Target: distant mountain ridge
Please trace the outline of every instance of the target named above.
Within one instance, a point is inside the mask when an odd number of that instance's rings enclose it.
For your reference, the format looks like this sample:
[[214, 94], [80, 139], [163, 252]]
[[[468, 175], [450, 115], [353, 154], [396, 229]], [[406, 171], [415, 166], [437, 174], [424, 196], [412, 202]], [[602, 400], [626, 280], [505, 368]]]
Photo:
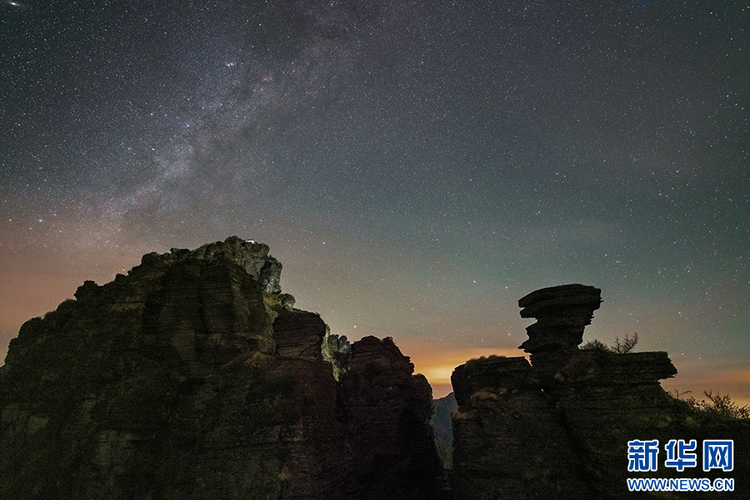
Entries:
[[452, 414], [456, 411], [458, 406], [456, 401], [455, 394], [452, 392], [442, 398], [433, 400], [434, 413], [431, 419], [431, 424], [433, 428], [437, 449], [444, 467], [447, 469], [452, 469], [452, 453], [453, 443]]

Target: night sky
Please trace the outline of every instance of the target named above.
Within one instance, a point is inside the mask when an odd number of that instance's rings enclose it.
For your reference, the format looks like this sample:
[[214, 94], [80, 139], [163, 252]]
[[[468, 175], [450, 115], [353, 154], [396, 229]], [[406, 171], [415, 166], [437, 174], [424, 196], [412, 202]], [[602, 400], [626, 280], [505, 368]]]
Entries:
[[284, 266], [281, 289], [296, 296], [298, 308], [319, 312], [334, 332], [356, 340], [366, 335], [391, 336], [433, 384], [436, 396], [445, 395], [451, 368], [474, 356], [494, 353], [518, 356], [530, 320], [520, 319], [516, 300], [537, 288], [575, 282], [601, 287], [604, 301], [584, 337], [609, 343], [637, 332], [640, 350], [667, 350], [680, 373], [664, 386], [699, 395], [708, 388], [750, 403], [750, 6], [742, 1], [332, 1], [106, 1], [1, 0], [0, 13], [0, 360], [23, 321], [55, 308], [88, 278], [103, 284], [136, 265], [146, 252], [195, 247], [234, 235], [266, 242]]

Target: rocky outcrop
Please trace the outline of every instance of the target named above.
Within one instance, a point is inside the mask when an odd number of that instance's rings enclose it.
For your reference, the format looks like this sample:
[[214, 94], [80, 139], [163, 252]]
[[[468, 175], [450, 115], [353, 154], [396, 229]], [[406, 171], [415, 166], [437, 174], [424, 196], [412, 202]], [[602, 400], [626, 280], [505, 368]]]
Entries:
[[353, 463], [353, 473], [357, 486], [355, 497], [375, 500], [384, 499], [432, 500], [437, 496], [437, 479], [443, 471], [437, 453], [431, 427], [423, 425], [432, 417], [432, 389], [423, 375], [412, 375], [415, 366], [399, 350], [390, 338], [380, 340], [374, 337], [366, 337], [352, 345], [351, 366], [342, 379], [345, 395], [349, 438], [352, 454], [361, 458]]
[[593, 312], [599, 308], [601, 303], [601, 290], [595, 287], [576, 284], [541, 289], [529, 294], [518, 301], [519, 307], [523, 308], [520, 313], [522, 318], [535, 318], [539, 321], [526, 328], [529, 339], [520, 346], [527, 352], [534, 353], [551, 351], [556, 352], [569, 352], [577, 350], [577, 346], [582, 342], [584, 328], [591, 323]]
[[[453, 414], [454, 449], [453, 458], [454, 493], [457, 500], [546, 498], [551, 499], [615, 499], [639, 497], [627, 488], [627, 477], [687, 478], [750, 477], [747, 465], [739, 465], [738, 456], [747, 457], [748, 447], [735, 447], [735, 472], [691, 470], [680, 473], [663, 465], [664, 447], [671, 439], [733, 439], [735, 443], [746, 442], [750, 436], [750, 422], [743, 420], [711, 420], [665, 392], [658, 382], [677, 373], [665, 352], [652, 352], [619, 354], [606, 349], [579, 350], [583, 332], [601, 302], [599, 289], [575, 284], [538, 290], [519, 300], [522, 316], [540, 320], [527, 328], [529, 339], [520, 346], [530, 354], [531, 364], [526, 358], [493, 356], [470, 361], [456, 368], [451, 378], [459, 409]], [[656, 472], [628, 472], [628, 441], [658, 439], [662, 447], [662, 464]], [[696, 493], [672, 492], [670, 498], [692, 498]], [[749, 488], [738, 483], [735, 490], [746, 496]]]
[[294, 298], [280, 291], [281, 264], [269, 255], [267, 245], [234, 237], [192, 251], [173, 249], [169, 254], [147, 254], [140, 265], [102, 287], [89, 280], [54, 311], [26, 322], [10, 346], [5, 365], [0, 368], [0, 498], [153, 499], [249, 498], [254, 499], [366, 499], [382, 492], [389, 498], [428, 498], [438, 472], [432, 465], [438, 462], [429, 425], [431, 391], [423, 377], [413, 375], [413, 366], [391, 341], [367, 338], [353, 344], [332, 334], [319, 315], [294, 309]]

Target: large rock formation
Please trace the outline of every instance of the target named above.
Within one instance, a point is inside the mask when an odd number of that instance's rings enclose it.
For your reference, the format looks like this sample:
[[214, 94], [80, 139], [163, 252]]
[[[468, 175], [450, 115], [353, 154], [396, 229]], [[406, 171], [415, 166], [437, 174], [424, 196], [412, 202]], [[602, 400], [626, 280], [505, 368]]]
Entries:
[[[749, 458], [750, 420], [712, 419], [667, 394], [658, 381], [674, 375], [676, 370], [665, 352], [625, 353], [619, 354], [606, 349], [582, 350], [577, 347], [582, 341], [583, 330], [600, 304], [600, 289], [574, 284], [538, 290], [519, 300], [522, 316], [540, 320], [527, 328], [529, 339], [520, 346], [530, 353], [531, 364], [523, 357], [491, 357], [472, 360], [456, 368], [451, 378], [459, 410], [453, 414], [454, 447], [453, 460], [454, 493], [456, 500], [508, 499], [594, 499], [651, 498], [650, 494], [629, 492], [626, 478], [737, 478], [735, 489], [739, 498], [750, 497], [750, 489], [740, 478], [750, 477]], [[715, 470], [704, 472], [700, 466], [681, 472], [664, 466], [665, 446], [671, 439], [734, 439], [735, 447], [734, 473]], [[628, 441], [658, 439], [661, 449], [659, 469], [651, 472], [628, 472]], [[693, 498], [697, 493], [671, 492], [669, 498]], [[727, 495], [716, 491], [699, 495]]]
[[26, 322], [10, 346], [5, 365], [0, 368], [0, 498], [153, 499], [302, 499], [431, 498], [440, 470], [430, 428], [431, 391], [424, 377], [413, 375], [413, 366], [390, 339], [367, 338], [353, 344], [330, 333], [319, 315], [294, 309], [294, 298], [280, 292], [280, 263], [268, 254], [268, 246], [234, 237], [190, 251], [173, 249], [170, 253], [144, 255], [141, 265], [101, 287], [88, 280], [75, 292], [76, 299], [63, 302], [55, 311]]
[[352, 473], [358, 487], [354, 492], [354, 498], [383, 499], [436, 499], [442, 465], [438, 457], [431, 427], [424, 424], [432, 417], [432, 390], [424, 375], [412, 376], [414, 367], [389, 338], [382, 340], [372, 337], [366, 337], [352, 345], [350, 368], [341, 379], [345, 395], [349, 440], [352, 455], [360, 458], [353, 461]]

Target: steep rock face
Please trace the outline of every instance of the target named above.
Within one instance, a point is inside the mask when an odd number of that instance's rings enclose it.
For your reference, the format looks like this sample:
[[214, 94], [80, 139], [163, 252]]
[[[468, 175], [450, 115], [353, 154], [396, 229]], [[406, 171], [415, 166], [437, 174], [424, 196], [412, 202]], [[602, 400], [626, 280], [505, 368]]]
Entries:
[[[412, 375], [411, 367], [394, 346], [361, 358], [355, 355], [360, 348], [332, 334], [318, 315], [293, 309], [294, 299], [279, 290], [280, 263], [268, 255], [268, 246], [234, 237], [192, 251], [175, 249], [165, 255], [147, 254], [136, 268], [101, 287], [88, 281], [76, 291], [76, 299], [63, 302], [56, 311], [27, 322], [11, 343], [5, 365], [0, 368], [0, 498], [161, 499], [255, 498], [259, 499], [368, 498], [362, 487], [389, 489], [393, 476], [361, 478], [364, 465], [380, 461], [417, 464], [437, 460], [434, 449], [393, 445], [386, 452], [363, 445], [365, 436], [380, 434], [384, 443], [406, 433], [431, 435], [425, 411], [432, 401], [420, 378]], [[403, 414], [415, 415], [415, 420], [400, 421]], [[370, 387], [379, 387], [378, 397], [371, 397]]]
[[[742, 472], [703, 471], [699, 469], [680, 474], [663, 466], [664, 446], [670, 439], [729, 439], [746, 442], [750, 435], [749, 421], [712, 421], [667, 394], [660, 386], [659, 379], [674, 376], [676, 370], [665, 352], [626, 353], [578, 350], [583, 331], [601, 302], [599, 289], [576, 284], [549, 288], [533, 292], [519, 301], [522, 316], [539, 318], [539, 322], [527, 328], [529, 339], [520, 346], [531, 354], [531, 364], [523, 357], [508, 358], [493, 356], [470, 361], [456, 368], [451, 378], [459, 410], [453, 415], [454, 446], [453, 465], [454, 494], [457, 500], [544, 498], [549, 499], [614, 499], [639, 497], [627, 489], [627, 477], [683, 478], [688, 477], [748, 477], [748, 465], [739, 466]], [[659, 439], [662, 462], [657, 471], [645, 473], [628, 472], [628, 441]], [[739, 464], [737, 457], [748, 455], [748, 447], [735, 449], [735, 464]], [[691, 498], [695, 493], [673, 493], [670, 498]], [[739, 486], [746, 495], [747, 486]]]
[[351, 367], [344, 375], [342, 381], [345, 393], [349, 440], [353, 454], [365, 459], [355, 461], [353, 472], [357, 487], [356, 498], [378, 499], [429, 500], [437, 497], [436, 480], [443, 470], [435, 446], [431, 427], [425, 425], [432, 416], [432, 389], [423, 375], [412, 376], [414, 366], [399, 350], [390, 338], [380, 340], [374, 337], [366, 337], [352, 345]]
[[554, 402], [539, 387], [534, 372], [526, 359], [522, 357], [507, 358], [493, 357], [470, 361], [456, 368], [452, 377], [458, 409], [453, 415], [454, 446], [453, 457], [453, 480], [456, 499], [515, 499], [534, 498], [557, 499], [592, 499], [590, 487], [581, 476], [582, 463], [567, 435], [564, 421], [554, 412]]

